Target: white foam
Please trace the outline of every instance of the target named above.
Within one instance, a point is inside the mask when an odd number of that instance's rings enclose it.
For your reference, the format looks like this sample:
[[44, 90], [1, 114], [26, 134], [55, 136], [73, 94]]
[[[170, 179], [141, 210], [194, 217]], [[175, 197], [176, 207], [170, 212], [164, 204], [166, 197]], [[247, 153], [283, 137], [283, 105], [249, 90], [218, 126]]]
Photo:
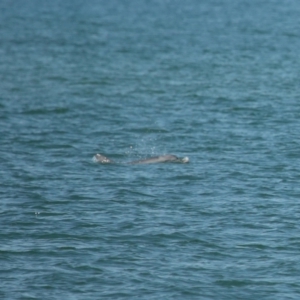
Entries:
[[189, 158], [187, 157], [183, 157], [182, 160], [183, 163], [188, 163], [189, 162]]

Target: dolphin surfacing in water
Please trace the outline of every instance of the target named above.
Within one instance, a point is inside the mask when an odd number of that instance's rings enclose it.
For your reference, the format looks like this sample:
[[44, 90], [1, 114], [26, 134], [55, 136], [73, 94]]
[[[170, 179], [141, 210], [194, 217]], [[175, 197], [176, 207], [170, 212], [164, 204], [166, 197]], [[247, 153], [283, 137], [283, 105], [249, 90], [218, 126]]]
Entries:
[[[172, 162], [183, 163], [187, 163], [189, 162], [189, 158], [188, 157], [178, 158], [177, 156], [169, 154], [165, 155], [163, 155], [152, 157], [147, 158], [130, 162], [126, 163], [129, 164], [148, 164], [159, 163]], [[93, 158], [93, 160], [94, 162], [106, 164], [107, 163], [114, 163], [114, 161], [110, 159], [105, 156], [100, 154], [96, 154]]]

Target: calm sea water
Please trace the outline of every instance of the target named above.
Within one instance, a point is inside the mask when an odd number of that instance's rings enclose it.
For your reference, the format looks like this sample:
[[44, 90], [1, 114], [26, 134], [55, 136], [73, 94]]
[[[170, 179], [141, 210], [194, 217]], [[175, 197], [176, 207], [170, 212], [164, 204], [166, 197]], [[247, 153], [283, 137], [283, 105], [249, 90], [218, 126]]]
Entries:
[[[299, 84], [300, 66], [300, 2], [295, 0], [224, 0], [79, 1], [20, 1], [2, 0], [0, 7], [0, 299], [299, 299], [300, 291], [300, 88]], [[169, 153], [190, 158], [190, 164], [167, 164], [127, 166], [123, 164], [101, 165], [93, 163], [92, 156], [99, 152], [119, 162], [124, 162], [149, 156]]]

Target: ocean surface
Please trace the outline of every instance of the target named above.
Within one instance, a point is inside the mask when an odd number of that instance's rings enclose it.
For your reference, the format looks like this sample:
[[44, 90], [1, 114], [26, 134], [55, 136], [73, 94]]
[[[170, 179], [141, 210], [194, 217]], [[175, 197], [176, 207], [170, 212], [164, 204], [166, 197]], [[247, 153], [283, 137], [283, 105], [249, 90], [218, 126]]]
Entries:
[[[139, 0], [41, 1], [1, 0], [0, 5], [0, 299], [222, 299], [300, 299], [300, 2], [296, 0]], [[191, 159], [189, 164], [172, 163], [128, 166], [124, 162], [167, 153]], [[116, 160], [116, 164], [96, 164], [92, 159], [97, 152]]]

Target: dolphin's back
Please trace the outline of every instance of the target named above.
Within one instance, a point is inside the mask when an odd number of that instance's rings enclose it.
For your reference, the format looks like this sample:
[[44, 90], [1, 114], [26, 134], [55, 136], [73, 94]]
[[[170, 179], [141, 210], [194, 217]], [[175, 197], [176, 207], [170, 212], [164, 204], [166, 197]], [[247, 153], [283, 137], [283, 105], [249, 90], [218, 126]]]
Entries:
[[[170, 154], [166, 154], [168, 155], [162, 155], [148, 158], [144, 159], [137, 160], [135, 161], [129, 162], [126, 164], [148, 164], [157, 163], [172, 162], [176, 162], [185, 163], [189, 162], [189, 161], [188, 157], [180, 158], [177, 157], [177, 156]], [[110, 163], [114, 163], [114, 161], [110, 159], [105, 156], [100, 154], [96, 154], [93, 158], [93, 161], [99, 163], [105, 163], [103, 164]]]
[[169, 155], [164, 155], [152, 157], [144, 159], [133, 161], [128, 164], [147, 164], [156, 163], [167, 162], [179, 160], [177, 156], [168, 154]]

